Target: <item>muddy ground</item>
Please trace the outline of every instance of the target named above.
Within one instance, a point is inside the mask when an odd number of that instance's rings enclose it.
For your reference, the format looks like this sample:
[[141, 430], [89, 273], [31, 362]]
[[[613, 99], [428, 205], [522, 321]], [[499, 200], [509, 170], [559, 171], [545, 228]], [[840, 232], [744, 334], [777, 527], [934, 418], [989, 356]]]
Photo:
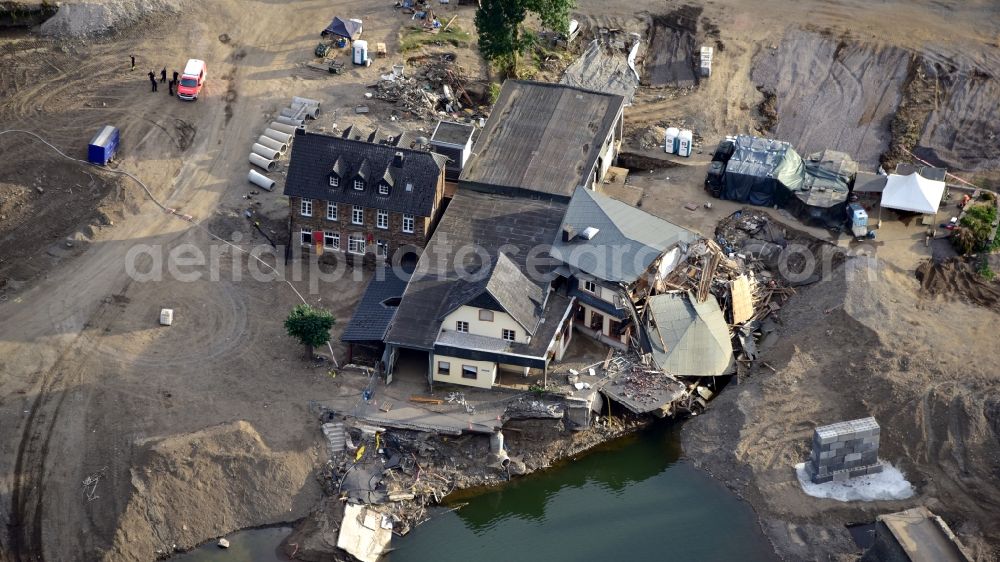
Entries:
[[[34, 130], [72, 157], [84, 158], [86, 142], [102, 124], [121, 127], [123, 142], [119, 168], [141, 177], [154, 196], [192, 221], [163, 213], [135, 183], [63, 160], [25, 136], [0, 135], [0, 428], [0, 560], [147, 560], [174, 544], [187, 547], [238, 528], [305, 517], [317, 487], [305, 474], [317, 469], [323, 443], [308, 402], [357, 391], [358, 384], [301, 361], [301, 350], [286, 339], [279, 321], [298, 300], [285, 284], [254, 280], [250, 263], [208, 233], [248, 247], [265, 241], [242, 216], [252, 208], [273, 236], [281, 236], [287, 205], [278, 193], [248, 196], [246, 150], [265, 125], [294, 94], [323, 100], [326, 129], [355, 122], [411, 129], [432, 127], [434, 121], [364, 97], [379, 75], [421, 53], [398, 53], [399, 29], [410, 21], [387, 3], [245, 2], [119, 2], [110, 10], [81, 8], [88, 32], [113, 22], [104, 35], [41, 37], [26, 29], [0, 30], [0, 129]], [[916, 282], [911, 271], [884, 275], [879, 299], [863, 322], [837, 311], [832, 335], [820, 330], [811, 303], [784, 312], [808, 341], [791, 332], [770, 362], [781, 369], [724, 395], [713, 415], [696, 425], [688, 454], [739, 487], [753, 503], [781, 552], [795, 559], [799, 543], [816, 544], [814, 554], [845, 551], [835, 530], [847, 520], [871, 515], [873, 507], [816, 507], [788, 484], [787, 463], [802, 456], [811, 424], [872, 411], [887, 428], [886, 454], [914, 476], [925, 501], [972, 543], [999, 544], [988, 510], [996, 511], [995, 475], [989, 476], [988, 429], [996, 424], [991, 357], [975, 355], [993, 344], [978, 326], [991, 325], [993, 313], [945, 297], [911, 297]], [[942, 72], [935, 104], [929, 109], [926, 83], [913, 127], [913, 149], [987, 181], [997, 168], [995, 113], [1000, 22], [993, 2], [813, 2], [720, 0], [700, 7], [697, 25], [685, 24], [695, 43], [716, 45], [714, 75], [693, 88], [642, 89], [625, 117], [630, 130], [682, 122], [710, 145], [723, 134], [783, 130], [793, 143], [843, 142], [862, 163], [873, 163], [886, 148], [886, 116], [910, 100], [897, 92], [900, 58], [927, 59]], [[322, 25], [337, 13], [364, 19], [367, 39], [387, 41], [391, 57], [335, 77], [305, 68]], [[141, 243], [168, 252], [184, 244], [221, 251], [218, 281], [201, 265], [201, 280], [141, 279], [125, 271], [131, 250]], [[586, 28], [613, 27], [648, 35], [658, 17], [692, 10], [680, 2], [581, 0], [575, 14]], [[208, 61], [209, 78], [203, 98], [189, 104], [149, 91], [146, 71], [178, 68], [192, 55]], [[332, 335], [337, 340], [367, 277], [321, 282], [305, 273], [292, 282], [309, 302], [332, 309], [339, 322]], [[795, 43], [815, 50], [801, 54], [822, 72], [812, 79], [801, 66], [793, 76], [803, 85], [826, 83], [822, 90], [795, 87], [753, 77], [767, 57], [783, 57]], [[682, 220], [688, 216], [661, 175], [647, 181], [643, 209]], [[472, 47], [430, 46], [431, 55], [449, 52], [476, 78], [488, 77]], [[703, 174], [694, 166], [669, 181], [683, 182], [685, 201], [697, 201]], [[858, 102], [821, 112], [812, 105], [840, 87]], [[872, 359], [878, 369], [843, 369], [845, 345]], [[447, 5], [435, 9], [470, 30], [472, 8]], [[818, 292], [816, 303], [854, 298], [845, 290]], [[156, 327], [158, 310], [175, 308], [174, 327]], [[758, 111], [768, 85], [774, 93], [772, 116]], [[816, 364], [830, 383], [808, 385]], [[250, 478], [258, 492], [247, 497], [237, 485]], [[791, 535], [786, 523], [817, 532]], [[889, 59], [866, 60], [865, 53], [890, 53]], [[360, 103], [371, 106], [367, 116], [354, 113]], [[144, 273], [155, 259], [136, 260]], [[98, 481], [94, 495], [81, 483]], [[127, 68], [132, 53], [139, 68]]]

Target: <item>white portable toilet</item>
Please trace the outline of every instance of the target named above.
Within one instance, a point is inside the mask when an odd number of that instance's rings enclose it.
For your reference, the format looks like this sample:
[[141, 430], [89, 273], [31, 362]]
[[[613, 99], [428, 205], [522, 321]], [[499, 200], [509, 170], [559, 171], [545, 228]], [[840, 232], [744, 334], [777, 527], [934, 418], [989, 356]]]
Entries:
[[677, 153], [678, 145], [678, 138], [680, 131], [677, 127], [670, 127], [666, 129], [664, 149], [666, 153], [674, 154]]
[[693, 135], [692, 130], [681, 130], [678, 136], [677, 151], [677, 155], [685, 157], [689, 157], [692, 151]]
[[366, 65], [368, 60], [368, 48], [367, 41], [361, 40], [353, 41], [352, 52], [352, 60], [354, 65]]

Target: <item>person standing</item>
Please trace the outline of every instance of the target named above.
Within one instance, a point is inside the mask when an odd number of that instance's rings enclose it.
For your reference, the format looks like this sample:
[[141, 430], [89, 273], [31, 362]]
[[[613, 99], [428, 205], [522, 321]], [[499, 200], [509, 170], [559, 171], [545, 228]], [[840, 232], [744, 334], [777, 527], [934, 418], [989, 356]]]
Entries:
[[174, 71], [173, 72], [173, 80], [176, 86], [178, 83], [179, 78], [179, 74], [176, 70]]
[[167, 72], [165, 67], [161, 70], [160, 81], [161, 83], [165, 83], [167, 80]]
[[133, 55], [130, 56], [131, 62], [131, 71], [134, 71], [135, 69], [135, 56]]
[[151, 84], [151, 92], [156, 92], [157, 90], [157, 83], [155, 75], [152, 70], [148, 74]]
[[175, 81], [171, 79], [168, 83], [168, 95], [172, 98], [174, 94], [173, 91], [175, 85]]

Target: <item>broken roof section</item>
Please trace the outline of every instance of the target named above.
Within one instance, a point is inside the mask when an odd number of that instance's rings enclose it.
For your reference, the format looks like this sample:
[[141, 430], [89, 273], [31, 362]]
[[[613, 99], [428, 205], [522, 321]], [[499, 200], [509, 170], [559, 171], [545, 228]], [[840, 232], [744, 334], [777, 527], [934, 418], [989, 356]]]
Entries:
[[681, 243], [686, 245], [700, 237], [695, 233], [614, 199], [586, 188], [580, 187], [575, 191], [564, 216], [562, 226], [553, 243], [552, 256], [573, 268], [606, 281], [630, 283], [638, 279], [662, 253]]
[[578, 88], [566, 85], [527, 81], [507, 80], [503, 85], [499, 98], [473, 149], [474, 155], [466, 165], [460, 177], [461, 185], [480, 191], [548, 197], [566, 201], [571, 197], [576, 187], [590, 184], [601, 151], [620, 117], [624, 104], [622, 96]]
[[647, 332], [654, 361], [660, 369], [669, 374], [681, 377], [711, 377], [731, 374], [735, 368], [731, 339], [727, 323], [716, 299], [710, 298], [700, 303], [686, 293], [665, 293], [648, 298]]
[[640, 45], [639, 40], [634, 43], [628, 55], [611, 45], [602, 44], [598, 39], [594, 39], [582, 55], [568, 67], [560, 81], [561, 84], [619, 95], [623, 97], [625, 103], [631, 105], [640, 81], [632, 63]]

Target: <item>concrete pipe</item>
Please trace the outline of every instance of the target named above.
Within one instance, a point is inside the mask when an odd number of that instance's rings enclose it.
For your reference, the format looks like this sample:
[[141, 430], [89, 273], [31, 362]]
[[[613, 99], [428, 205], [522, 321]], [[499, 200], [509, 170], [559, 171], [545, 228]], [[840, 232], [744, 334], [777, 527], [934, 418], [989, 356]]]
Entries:
[[270, 128], [268, 128], [262, 133], [266, 136], [276, 140], [285, 144], [289, 144], [292, 137], [293, 136]]
[[277, 150], [280, 154], [284, 154], [287, 150], [288, 146], [286, 144], [271, 138], [264, 135], [262, 135], [257, 139], [257, 143], [267, 147], [274, 150]]
[[313, 99], [301, 97], [292, 97], [291, 105], [299, 104], [307, 106], [315, 106], [318, 110], [320, 106], [321, 102]]
[[274, 150], [267, 147], [258, 143], [254, 143], [252, 147], [252, 152], [260, 155], [268, 159], [273, 160], [277, 160], [281, 154], [278, 150]]
[[272, 171], [276, 168], [276, 163], [272, 160], [263, 157], [258, 154], [254, 153], [249, 153], [249, 162], [255, 165], [268, 171]]
[[294, 112], [300, 112], [305, 118], [312, 119], [316, 119], [320, 112], [319, 106], [314, 106], [299, 104], [292, 104], [290, 109]]
[[251, 169], [248, 175], [248, 181], [268, 191], [273, 191], [276, 184], [275, 181]]
[[294, 126], [299, 127], [304, 127], [305, 123], [303, 119], [297, 119], [284, 116], [280, 116], [275, 119], [276, 122]]
[[269, 128], [292, 135], [293, 136], [298, 128], [304, 129], [306, 127], [298, 127], [291, 125], [281, 123], [276, 121], [269, 124]]
[[290, 107], [281, 109], [279, 113], [280, 117], [285, 117], [293, 119], [305, 120], [305, 108], [302, 106], [298, 106], [298, 109], [294, 109]]

